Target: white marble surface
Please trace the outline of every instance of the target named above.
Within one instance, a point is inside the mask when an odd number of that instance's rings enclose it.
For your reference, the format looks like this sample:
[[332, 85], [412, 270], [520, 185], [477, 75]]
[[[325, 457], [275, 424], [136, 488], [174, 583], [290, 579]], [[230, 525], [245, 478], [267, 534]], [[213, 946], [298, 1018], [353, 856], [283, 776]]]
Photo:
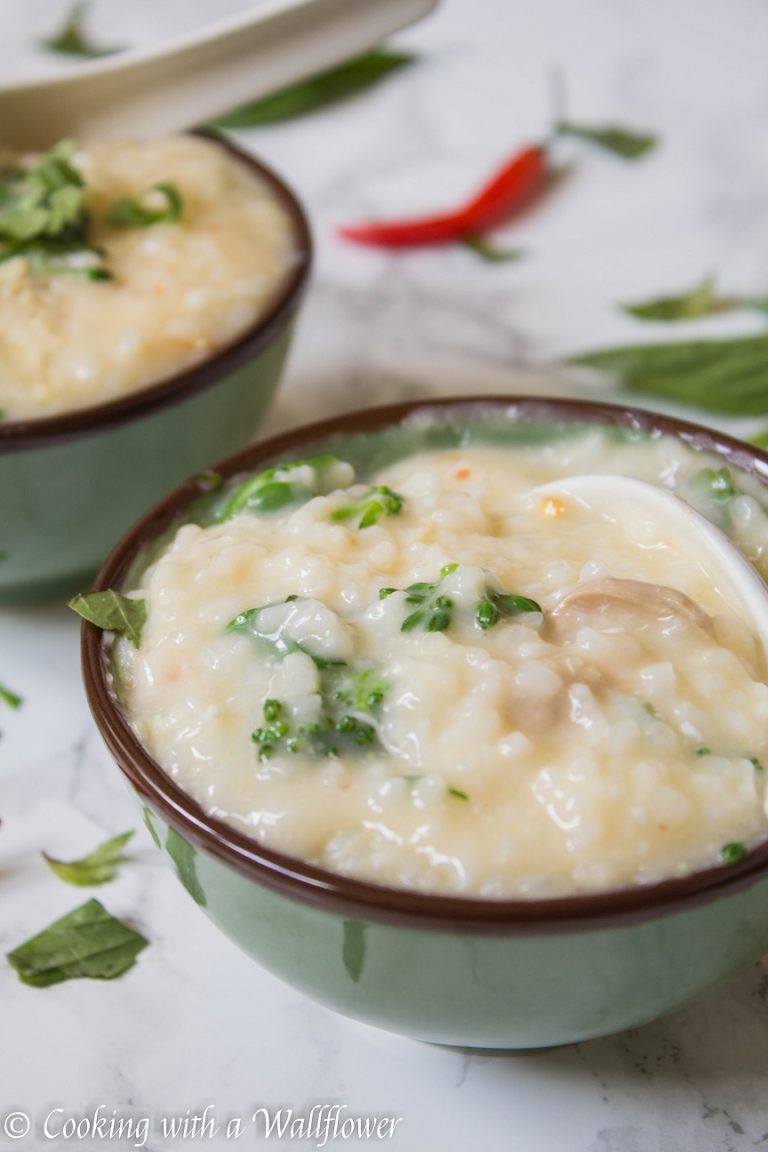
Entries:
[[[425, 394], [572, 387], [547, 367], [557, 356], [589, 346], [662, 333], [621, 316], [614, 302], [687, 285], [708, 269], [720, 270], [726, 289], [765, 292], [768, 287], [768, 74], [764, 65], [768, 10], [761, 0], [647, 0], [643, 5], [625, 0], [446, 0], [437, 16], [401, 37], [422, 53], [421, 63], [352, 103], [289, 125], [251, 133], [246, 141], [294, 183], [309, 207], [317, 241], [316, 271], [287, 378], [267, 424], [271, 430], [354, 406]], [[768, 1144], [768, 970], [758, 967], [709, 999], [645, 1029], [548, 1053], [511, 1056], [464, 1055], [390, 1037], [331, 1015], [261, 971], [207, 923], [139, 828], [133, 860], [114, 884], [98, 893], [112, 912], [135, 921], [152, 941], [133, 970], [115, 983], [77, 981], [44, 991], [27, 988], [0, 962], [0, 1113], [21, 1109], [34, 1117], [36, 1134], [14, 1143], [0, 1134], [0, 1148], [132, 1147], [131, 1140], [48, 1141], [38, 1127], [53, 1108], [89, 1115], [97, 1106], [154, 1122], [145, 1147], [164, 1152], [197, 1144], [229, 1148], [221, 1133], [212, 1142], [163, 1138], [160, 1117], [214, 1106], [217, 1121], [267, 1107], [343, 1102], [354, 1113], [382, 1112], [403, 1117], [389, 1146], [405, 1152], [729, 1152]], [[76, 857], [107, 835], [137, 826], [135, 810], [89, 719], [79, 682], [77, 623], [60, 607], [0, 613], [0, 678], [25, 695], [24, 709], [0, 716], [0, 954], [79, 903], [83, 894], [58, 882], [40, 861], [40, 850]], [[502, 237], [530, 250], [524, 263], [487, 267], [462, 250], [392, 256], [345, 246], [332, 237], [334, 222], [436, 205], [471, 188], [503, 155], [547, 126], [549, 72], [558, 65], [566, 72], [573, 117], [614, 118], [660, 130], [664, 146], [637, 166], [578, 149], [579, 165], [566, 184]], [[245, 3], [163, 0], [122, 5], [96, 0], [92, 16], [104, 39], [150, 38], [154, 22], [234, 10]], [[22, 22], [17, 0], [0, 0], [0, 41], [18, 48], [64, 4], [30, 0]], [[679, 334], [758, 330], [760, 320], [737, 315], [677, 329]]]

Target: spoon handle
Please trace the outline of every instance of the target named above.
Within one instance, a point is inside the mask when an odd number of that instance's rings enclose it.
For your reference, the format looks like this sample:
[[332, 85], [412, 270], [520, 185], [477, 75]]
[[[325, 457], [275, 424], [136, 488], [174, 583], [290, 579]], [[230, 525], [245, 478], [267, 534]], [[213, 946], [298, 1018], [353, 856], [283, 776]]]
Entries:
[[202, 30], [159, 49], [134, 51], [94, 62], [72, 74], [0, 89], [0, 132], [4, 146], [23, 149], [44, 149], [63, 137], [75, 136], [80, 140], [159, 136], [200, 124], [245, 102], [260, 98], [351, 57], [379, 43], [386, 36], [427, 14], [438, 0], [276, 0], [246, 14]]

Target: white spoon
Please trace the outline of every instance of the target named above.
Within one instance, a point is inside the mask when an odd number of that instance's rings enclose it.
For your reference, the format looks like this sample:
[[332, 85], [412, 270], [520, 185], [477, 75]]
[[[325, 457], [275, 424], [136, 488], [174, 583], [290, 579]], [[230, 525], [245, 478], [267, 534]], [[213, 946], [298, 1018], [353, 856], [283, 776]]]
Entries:
[[44, 149], [64, 137], [75, 136], [80, 140], [159, 136], [196, 125], [340, 62], [379, 43], [390, 34], [429, 13], [438, 0], [272, 0], [250, 12], [203, 29], [156, 49], [129, 51], [89, 63], [71, 74], [0, 87], [0, 145], [20, 149]]
[[648, 516], [666, 527], [665, 534], [675, 548], [694, 557], [726, 601], [734, 605], [760, 640], [764, 652], [768, 657], [768, 587], [754, 567], [723, 532], [671, 491], [637, 479], [611, 474], [587, 474], [550, 482], [532, 489], [525, 494], [526, 502], [536, 502], [551, 497], [575, 501], [583, 507], [611, 520], [623, 522], [635, 515]]

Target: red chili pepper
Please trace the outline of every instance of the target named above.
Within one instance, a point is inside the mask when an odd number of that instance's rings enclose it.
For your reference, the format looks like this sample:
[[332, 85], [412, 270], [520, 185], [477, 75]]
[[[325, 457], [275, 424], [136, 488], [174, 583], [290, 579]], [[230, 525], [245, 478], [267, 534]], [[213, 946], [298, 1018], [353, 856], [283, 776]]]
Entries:
[[405, 247], [452, 242], [482, 232], [497, 225], [524, 206], [543, 185], [547, 174], [547, 152], [542, 146], [531, 146], [516, 154], [462, 207], [452, 212], [404, 220], [347, 226], [338, 229], [338, 235], [355, 242], [386, 247]]

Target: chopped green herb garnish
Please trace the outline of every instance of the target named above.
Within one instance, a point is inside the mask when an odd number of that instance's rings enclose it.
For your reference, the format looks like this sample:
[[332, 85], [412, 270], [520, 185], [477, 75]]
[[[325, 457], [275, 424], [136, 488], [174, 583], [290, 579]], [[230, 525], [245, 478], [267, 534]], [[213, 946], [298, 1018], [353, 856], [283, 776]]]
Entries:
[[722, 861], [727, 864], [735, 864], [744, 859], [747, 854], [747, 848], [745, 844], [741, 842], [729, 842], [722, 846], [720, 853]]
[[751, 756], [747, 758], [753, 766], [755, 770], [760, 771], [764, 771], [764, 766], [758, 758]]
[[[349, 484], [355, 476], [351, 466], [332, 455], [321, 455], [289, 463], [276, 468], [269, 469], [248, 479], [234, 490], [217, 514], [217, 521], [223, 522], [242, 512], [262, 514], [275, 512], [305, 502], [317, 495], [323, 495], [342, 485]], [[303, 473], [300, 478], [295, 475], [300, 469]]]
[[328, 71], [242, 107], [214, 121], [216, 127], [240, 129], [281, 122], [319, 109], [369, 88], [394, 71], [412, 62], [414, 58], [412, 54], [382, 48], [376, 49]]
[[52, 35], [41, 40], [41, 45], [49, 51], [59, 54], [87, 58], [97, 58], [123, 51], [121, 47], [99, 47], [93, 44], [85, 31], [85, 21], [88, 5], [85, 0], [72, 4], [59, 30]]
[[495, 590], [488, 586], [485, 597], [479, 601], [475, 613], [475, 621], [481, 629], [486, 630], [496, 624], [502, 616], [509, 616], [542, 611], [541, 606], [535, 601], [527, 597]]
[[712, 752], [710, 748], [706, 746], [702, 746], [696, 749], [695, 753], [697, 757], [704, 757], [712, 755]]
[[76, 595], [67, 605], [79, 615], [103, 630], [125, 635], [135, 647], [139, 647], [142, 629], [146, 619], [146, 606], [143, 600], [129, 597], [113, 590], [107, 590]]
[[43, 858], [57, 876], [63, 881], [78, 886], [95, 886], [112, 881], [116, 875], [118, 866], [126, 859], [122, 850], [135, 833], [128, 831], [106, 841], [89, 854], [77, 860], [71, 861], [62, 861], [43, 853]]
[[726, 466], [718, 469], [710, 468], [704, 468], [696, 475], [696, 481], [705, 486], [710, 495], [718, 501], [726, 501], [741, 494], [741, 490], [735, 485], [731, 471]]
[[7, 959], [23, 983], [36, 987], [46, 987], [73, 978], [114, 979], [132, 967], [137, 956], [149, 943], [144, 937], [108, 913], [97, 900], [89, 900], [8, 954]]
[[159, 182], [142, 192], [135, 198], [124, 197], [115, 202], [108, 211], [106, 215], [107, 222], [115, 227], [128, 228], [145, 227], [161, 223], [176, 223], [181, 217], [183, 210], [183, 199], [176, 185], [170, 182]]
[[[227, 631], [250, 635], [268, 645], [275, 654], [282, 657], [292, 652], [302, 652], [309, 656], [319, 669], [346, 665], [344, 660], [321, 656], [311, 651], [303, 641], [296, 641], [286, 634], [286, 626], [290, 620], [290, 613], [286, 613], [284, 619], [275, 626], [274, 619], [265, 622], [264, 613], [280, 606], [280, 603], [265, 605], [244, 611], [227, 624]], [[299, 604], [305, 599], [291, 594], [281, 604]]]
[[424, 777], [423, 774], [404, 774], [402, 777], [410, 786], [425, 778]]
[[93, 281], [108, 281], [114, 278], [105, 263], [106, 255], [103, 249], [78, 245], [70, 247], [64, 245], [60, 246], [29, 244], [18, 255], [23, 255], [33, 273], [41, 276], [70, 275]]
[[636, 159], [653, 149], [657, 142], [656, 136], [616, 125], [590, 126], [569, 121], [560, 121], [555, 127], [555, 132], [559, 135], [564, 135], [579, 138], [598, 145], [618, 156], [629, 159]]
[[0, 684], [0, 700], [9, 707], [13, 709], [17, 709], [23, 704], [23, 698], [8, 688]]
[[89, 267], [92, 272], [96, 257], [88, 242], [88, 217], [83, 205], [83, 178], [73, 162], [75, 144], [66, 140], [56, 145], [30, 168], [13, 168], [0, 171], [0, 261], [19, 256], [28, 257], [33, 268], [50, 273], [75, 270], [76, 257], [91, 254]]
[[469, 795], [463, 791], [453, 787], [449, 787], [447, 791], [449, 795], [455, 798], [467, 801], [469, 799]]
[[[457, 570], [459, 564], [451, 563], [443, 566], [440, 571], [440, 578], [437, 582], [431, 583], [422, 581], [413, 583], [404, 589], [406, 604], [417, 605], [416, 610], [408, 614], [401, 624], [401, 631], [407, 632], [419, 627], [429, 632], [445, 631], [450, 625], [452, 618], [453, 600], [439, 591], [443, 579]], [[379, 590], [380, 599], [383, 591], [389, 594], [389, 590]]]
[[404, 502], [404, 498], [386, 486], [376, 486], [368, 489], [360, 498], [345, 506], [335, 509], [330, 515], [330, 520], [338, 522], [359, 517], [357, 528], [363, 529], [376, 524], [382, 516], [389, 516], [398, 514], [401, 510]]
[[[440, 572], [440, 580], [434, 583], [415, 582], [404, 589], [406, 604], [416, 605], [415, 610], [408, 614], [401, 625], [401, 631], [410, 631], [419, 628], [432, 632], [445, 630], [451, 625], [455, 606], [453, 597], [446, 595], [441, 582], [457, 570], [458, 563], [444, 565]], [[484, 631], [496, 624], [501, 617], [533, 612], [541, 612], [540, 604], [530, 598], [506, 592], [497, 588], [489, 580], [484, 594], [476, 604], [474, 616], [475, 623]], [[379, 591], [379, 599], [385, 599], [398, 589], [382, 587]]]
[[388, 687], [376, 669], [353, 670], [326, 668], [321, 673], [321, 710], [319, 719], [311, 724], [294, 725], [285, 701], [265, 699], [262, 709], [264, 724], [252, 733], [252, 741], [257, 745], [259, 760], [268, 761], [276, 752], [301, 753], [317, 756], [336, 756], [345, 751], [359, 752], [373, 746], [377, 740], [377, 729], [366, 717], [373, 717], [383, 700]]
[[357, 711], [372, 711], [381, 704], [389, 688], [389, 684], [384, 679], [378, 669], [368, 668], [360, 671], [350, 669], [337, 673], [334, 682], [334, 696], [336, 700]]

